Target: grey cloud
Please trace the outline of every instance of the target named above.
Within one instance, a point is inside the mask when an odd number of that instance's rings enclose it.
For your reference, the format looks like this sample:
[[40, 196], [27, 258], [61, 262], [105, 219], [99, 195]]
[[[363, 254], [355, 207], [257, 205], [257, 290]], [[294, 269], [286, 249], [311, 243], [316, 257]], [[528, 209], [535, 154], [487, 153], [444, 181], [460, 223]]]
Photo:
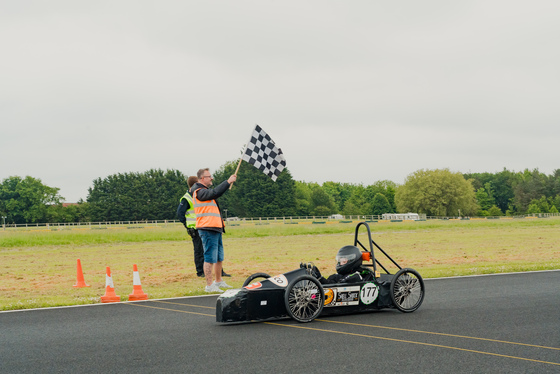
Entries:
[[4, 52], [0, 64], [0, 145], [5, 156], [0, 160], [0, 179], [12, 175], [31, 175], [60, 190], [69, 202], [85, 197], [93, 179], [118, 172], [143, 171], [152, 168], [177, 168], [190, 175], [202, 166], [214, 169], [237, 157], [255, 123], [261, 124], [283, 150], [294, 179], [321, 182], [329, 180], [368, 184], [385, 178], [400, 183], [416, 169], [447, 167], [456, 172], [537, 169], [550, 174], [556, 167], [559, 112], [558, 105], [560, 50], [556, 47], [560, 26], [558, 19], [560, 2], [542, 0], [533, 2], [496, 0], [463, 2], [297, 1], [270, 2], [242, 1], [131, 1], [82, 3], [71, 1], [5, 3], [0, 8], [0, 43]]

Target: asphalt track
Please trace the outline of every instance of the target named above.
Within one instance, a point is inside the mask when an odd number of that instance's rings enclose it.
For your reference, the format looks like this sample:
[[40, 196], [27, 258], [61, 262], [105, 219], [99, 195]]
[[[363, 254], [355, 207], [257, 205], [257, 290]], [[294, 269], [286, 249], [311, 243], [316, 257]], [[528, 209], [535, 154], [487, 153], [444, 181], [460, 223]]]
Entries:
[[560, 373], [560, 271], [550, 271], [499, 275], [426, 280], [426, 297], [420, 309], [413, 313], [404, 314], [394, 310], [323, 318], [304, 324], [287, 319], [271, 322], [224, 325], [215, 322], [215, 296], [184, 298], [0, 313], [0, 373], [319, 373], [331, 372], [374, 373], [408, 372], [413, 373]]

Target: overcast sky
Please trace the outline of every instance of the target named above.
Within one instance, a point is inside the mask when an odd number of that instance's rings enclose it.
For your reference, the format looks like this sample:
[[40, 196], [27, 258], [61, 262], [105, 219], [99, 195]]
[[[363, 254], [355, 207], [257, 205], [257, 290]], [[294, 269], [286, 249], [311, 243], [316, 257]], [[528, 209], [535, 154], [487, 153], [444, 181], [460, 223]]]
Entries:
[[0, 180], [13, 176], [40, 178], [45, 185], [58, 188], [67, 202], [85, 199], [94, 179], [118, 173], [143, 172], [153, 168], [177, 169], [190, 176], [203, 167], [215, 169], [238, 158], [256, 123], [260, 125], [282, 149], [294, 179], [309, 182], [333, 181], [367, 185], [386, 179], [402, 185], [408, 175], [420, 169], [448, 168], [454, 172], [493, 172], [536, 169], [548, 174], [559, 168], [560, 127], [560, 0], [405, 1], [200, 0], [154, 1], [0, 1]]

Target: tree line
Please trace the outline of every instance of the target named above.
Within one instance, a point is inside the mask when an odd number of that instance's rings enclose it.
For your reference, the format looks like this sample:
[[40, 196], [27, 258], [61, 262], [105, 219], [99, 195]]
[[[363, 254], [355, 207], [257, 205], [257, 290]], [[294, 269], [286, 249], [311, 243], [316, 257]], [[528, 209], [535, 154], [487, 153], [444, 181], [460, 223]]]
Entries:
[[[504, 169], [496, 173], [454, 173], [447, 169], [419, 170], [409, 175], [402, 185], [386, 180], [367, 185], [328, 181], [322, 184], [294, 180], [289, 170], [285, 169], [275, 183], [251, 165], [243, 163], [238, 172], [238, 179], [231, 189], [218, 200], [225, 216], [231, 217], [327, 216], [333, 214], [352, 215], [380, 215], [385, 213], [408, 212], [421, 213], [431, 216], [485, 216], [518, 215], [536, 213], [557, 213], [560, 209], [560, 168], [548, 176], [537, 169], [515, 172]], [[186, 180], [188, 176], [177, 170], [152, 169], [142, 173], [120, 173], [96, 179], [88, 190], [86, 201], [79, 201], [77, 205], [63, 206], [59, 188], [46, 186], [40, 180], [29, 176], [23, 177], [15, 176], [4, 179], [0, 185], [0, 213], [6, 224], [61, 222], [91, 222], [157, 220], [176, 220], [176, 208], [187, 189]], [[215, 186], [225, 180], [236, 171], [237, 162], [233, 161], [225, 164], [213, 173]]]

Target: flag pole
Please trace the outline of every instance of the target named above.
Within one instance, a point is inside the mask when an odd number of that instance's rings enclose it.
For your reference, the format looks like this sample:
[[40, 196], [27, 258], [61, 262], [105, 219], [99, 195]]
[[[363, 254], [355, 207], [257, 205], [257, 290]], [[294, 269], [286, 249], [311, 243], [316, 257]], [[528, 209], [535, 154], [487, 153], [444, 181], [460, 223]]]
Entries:
[[[247, 144], [246, 144], [243, 151], [239, 161], [238, 165], [234, 174], [236, 177], [239, 170], [243, 157], [243, 155], [245, 152], [247, 148]], [[233, 186], [233, 183], [232, 183], [229, 188], [231, 190]]]
[[241, 156], [239, 161], [238, 165], [234, 174], [234, 175], [238, 176], [237, 175], [238, 172], [243, 158], [242, 158], [243, 156]]

